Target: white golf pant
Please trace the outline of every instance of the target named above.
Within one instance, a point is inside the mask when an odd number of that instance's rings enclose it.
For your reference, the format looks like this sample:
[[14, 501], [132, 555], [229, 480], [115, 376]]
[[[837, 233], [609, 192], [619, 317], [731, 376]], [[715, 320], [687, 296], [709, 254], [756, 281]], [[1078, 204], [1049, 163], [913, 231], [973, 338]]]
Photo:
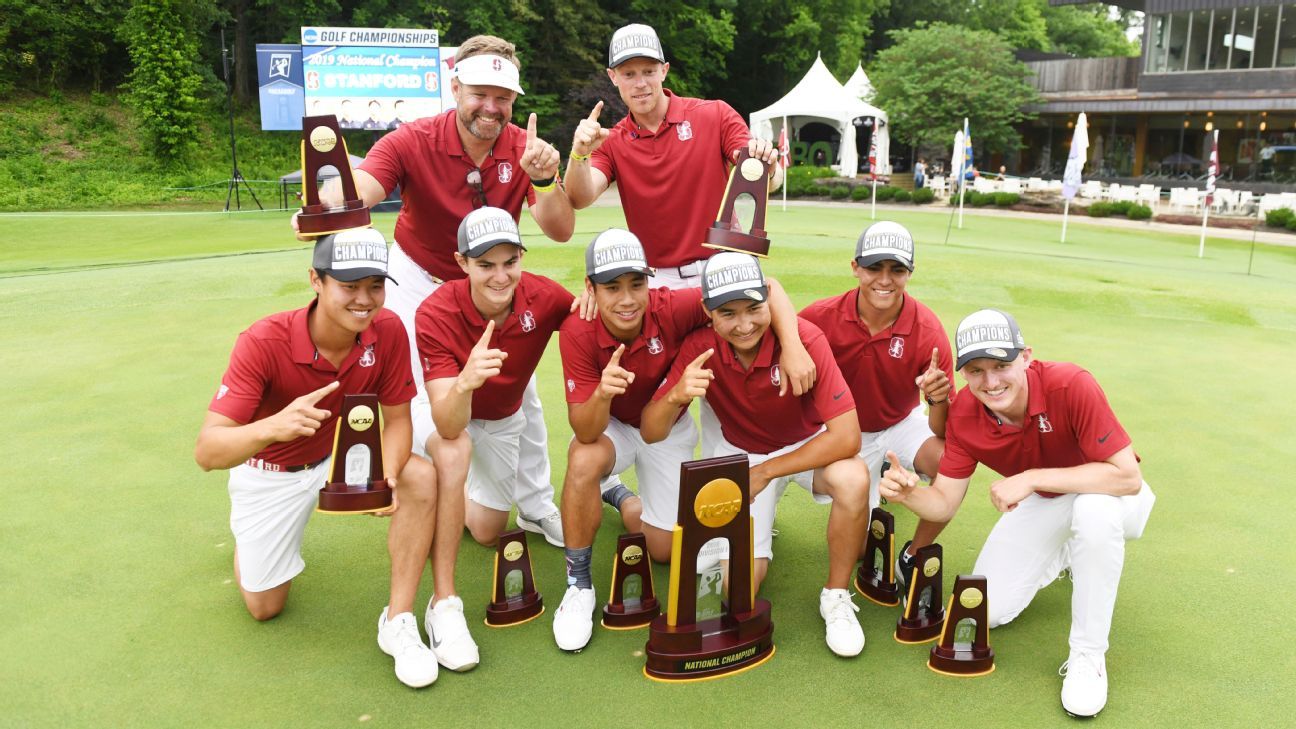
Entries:
[[[393, 244], [389, 254], [388, 272], [394, 280], [387, 283], [385, 307], [396, 313], [404, 324], [410, 341], [411, 367], [418, 392], [411, 404], [411, 416], [414, 427], [413, 451], [417, 454], [426, 456], [425, 441], [436, 430], [431, 420], [429, 400], [425, 389], [415, 336], [415, 314], [420, 304], [440, 286], [442, 282], [428, 274], [403, 252], [398, 244]], [[532, 519], [542, 518], [555, 511], [549, 457], [547, 451], [547, 431], [534, 374], [525, 389], [521, 409], [527, 421], [519, 440], [518, 479], [515, 497], [520, 513]]]
[[977, 559], [973, 573], [987, 577], [989, 622], [991, 628], [1010, 622], [1025, 609], [1040, 589], [1053, 581], [1069, 565], [1073, 579], [1072, 618], [1069, 642], [1071, 650], [1102, 654], [1106, 652], [1127, 540], [1141, 537], [1156, 496], [1145, 482], [1138, 494], [1120, 497], [1097, 494], [1069, 494], [1050, 499], [1032, 494], [1012, 511], [1002, 515], [992, 530]]

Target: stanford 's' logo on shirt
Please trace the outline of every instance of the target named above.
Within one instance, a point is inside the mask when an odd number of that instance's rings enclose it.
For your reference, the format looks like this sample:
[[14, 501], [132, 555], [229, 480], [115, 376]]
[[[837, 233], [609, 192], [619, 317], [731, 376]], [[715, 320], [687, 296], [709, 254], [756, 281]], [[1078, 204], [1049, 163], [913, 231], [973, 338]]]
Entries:
[[222, 383], [219, 388], [218, 393], [216, 397], [218, 400], [222, 398], [229, 392], [230, 388]]
[[777, 387], [781, 385], [781, 371], [779, 365], [775, 364], [770, 371], [770, 378], [773, 385]]
[[512, 177], [512, 167], [510, 163], [506, 162], [501, 162], [498, 166], [498, 179], [500, 183], [508, 183]]
[[691, 139], [693, 135], [690, 122], [686, 120], [676, 126], [677, 136], [680, 141], [686, 141]]
[[566, 382], [569, 392], [574, 392], [575, 386], [574, 379], [569, 378]]
[[655, 355], [659, 354], [665, 349], [659, 337], [653, 336], [647, 343], [647, 349], [650, 354]]
[[890, 340], [888, 352], [893, 358], [900, 358], [903, 356], [904, 348], [904, 340], [899, 337], [894, 337]]
[[368, 345], [358, 362], [359, 366], [367, 368], [373, 366], [376, 361], [376, 357], [373, 345]]
[[524, 332], [530, 332], [536, 328], [536, 323], [533, 315], [531, 311], [527, 310], [520, 317], [520, 323], [521, 327]]
[[1038, 426], [1041, 433], [1048, 433], [1053, 432], [1053, 428], [1046, 414], [1040, 414], [1038, 417]]

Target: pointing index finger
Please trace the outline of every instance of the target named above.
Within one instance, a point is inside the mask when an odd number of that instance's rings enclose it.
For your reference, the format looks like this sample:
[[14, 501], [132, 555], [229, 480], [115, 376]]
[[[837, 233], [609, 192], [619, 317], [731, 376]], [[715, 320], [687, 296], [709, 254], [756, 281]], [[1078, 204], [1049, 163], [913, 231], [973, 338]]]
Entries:
[[603, 108], [603, 100], [598, 101], [588, 117], [589, 120], [597, 122]]
[[478, 341], [477, 346], [484, 348], [488, 348], [490, 339], [492, 335], [495, 323], [493, 319], [489, 320], [483, 333]]
[[710, 357], [714, 352], [714, 348], [709, 348], [691, 362], [690, 367], [701, 367]]
[[934, 347], [932, 351], [931, 365], [930, 368], [934, 370], [939, 368], [939, 348]]
[[340, 382], [336, 380], [304, 396], [303, 400], [306, 405], [313, 405], [340, 386]]
[[537, 116], [535, 113], [531, 113], [528, 118], [528, 122], [526, 132], [526, 139], [528, 143], [537, 139], [537, 133], [536, 129], [537, 121]]
[[614, 352], [608, 364], [609, 367], [615, 367], [619, 366], [620, 360], [623, 353], [624, 353], [625, 347], [624, 343], [621, 343]]

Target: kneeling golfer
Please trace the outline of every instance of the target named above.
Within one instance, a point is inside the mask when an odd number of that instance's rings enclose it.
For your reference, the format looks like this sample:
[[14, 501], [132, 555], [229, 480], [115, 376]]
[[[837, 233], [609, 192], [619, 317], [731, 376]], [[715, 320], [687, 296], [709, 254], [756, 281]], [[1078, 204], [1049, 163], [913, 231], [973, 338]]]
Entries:
[[847, 589], [867, 525], [869, 488], [867, 464], [856, 456], [861, 437], [854, 403], [822, 332], [810, 322], [798, 319], [800, 337], [815, 366], [818, 380], [808, 392], [780, 394], [783, 376], [777, 363], [781, 344], [769, 331], [771, 323], [767, 286], [755, 257], [726, 251], [707, 259], [703, 274], [702, 298], [713, 328], [697, 330], [685, 338], [667, 376], [642, 414], [641, 434], [648, 444], [666, 439], [678, 417], [694, 398], [704, 397], [716, 413], [722, 436], [712, 455], [748, 454], [754, 526], [754, 578], [758, 590], [772, 556], [772, 527], [778, 500], [791, 480], [810, 491], [817, 503], [832, 503], [827, 532], [829, 575], [820, 596], [820, 611], [826, 625], [826, 640], [831, 650], [841, 656], [855, 656], [866, 642]]
[[300, 550], [303, 533], [328, 474], [338, 411], [346, 394], [377, 393], [382, 410], [384, 471], [394, 491], [388, 542], [391, 565], [390, 601], [378, 620], [378, 644], [394, 659], [397, 678], [413, 688], [432, 684], [438, 673], [436, 657], [420, 637], [412, 610], [423, 567], [432, 542], [436, 501], [435, 475], [430, 463], [410, 454], [411, 426], [409, 404], [415, 392], [409, 361], [408, 338], [398, 317], [383, 309], [388, 251], [383, 235], [372, 229], [356, 229], [321, 238], [315, 245], [310, 282], [317, 296], [306, 308], [274, 314], [255, 323], [239, 336], [217, 393], [211, 401], [196, 444], [195, 459], [204, 470], [229, 469], [230, 523], [235, 539], [234, 572], [248, 612], [258, 620], [270, 620], [283, 610], [293, 579], [305, 569]]
[[967, 385], [953, 401], [946, 426], [946, 444], [936, 477], [929, 488], [917, 488], [919, 478], [899, 464], [895, 453], [888, 453], [892, 466], [880, 481], [880, 491], [889, 501], [905, 505], [922, 519], [943, 523], [953, 517], [965, 495], [971, 476], [980, 462], [1004, 477], [990, 485], [990, 500], [1002, 514], [984, 544], [972, 571], [987, 578], [990, 628], [1010, 622], [1028, 606], [1038, 591], [1066, 569], [1071, 571], [1073, 588], [1068, 660], [1062, 665], [1061, 705], [1074, 716], [1094, 716], [1105, 706], [1108, 690], [1105, 656], [1127, 541], [1142, 535], [1155, 498], [1143, 477], [1129, 436], [1117, 419], [1094, 377], [1074, 364], [1034, 360], [1013, 317], [989, 308], [967, 316], [956, 332], [957, 366]]

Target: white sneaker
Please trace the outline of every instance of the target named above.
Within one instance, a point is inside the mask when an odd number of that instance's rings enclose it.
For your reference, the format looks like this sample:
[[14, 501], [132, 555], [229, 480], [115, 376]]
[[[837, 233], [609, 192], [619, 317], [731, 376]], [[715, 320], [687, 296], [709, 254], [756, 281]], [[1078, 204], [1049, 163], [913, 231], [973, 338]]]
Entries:
[[863, 649], [865, 642], [865, 635], [855, 615], [860, 609], [852, 603], [850, 593], [844, 589], [831, 589], [825, 588], [821, 591], [820, 604], [820, 612], [826, 624], [826, 641], [831, 650], [840, 657], [856, 657]]
[[565, 546], [561, 520], [561, 515], [559, 511], [554, 511], [549, 515], [534, 521], [525, 517], [519, 512], [517, 519], [517, 526], [526, 531], [542, 535], [549, 544], [555, 547], [561, 548]]
[[419, 634], [416, 620], [411, 612], [404, 612], [388, 621], [387, 615], [388, 609], [384, 608], [378, 623], [378, 645], [387, 654], [395, 659], [395, 672], [398, 679], [407, 686], [419, 688], [432, 684], [438, 676], [438, 665], [436, 656], [423, 642]]
[[1061, 692], [1061, 701], [1064, 708], [1069, 714], [1079, 717], [1090, 717], [1096, 715], [1104, 708], [1108, 693], [1108, 681], [1105, 666], [1105, 658], [1103, 654], [1079, 652], [1072, 650], [1067, 661], [1059, 668], [1059, 675], [1065, 676]]
[[593, 621], [593, 614], [595, 606], [595, 591], [591, 588], [582, 589], [573, 585], [568, 587], [560, 606], [554, 613], [553, 630], [555, 641], [559, 648], [566, 651], [579, 651], [587, 645], [592, 635]]
[[462, 600], [457, 596], [447, 597], [434, 604], [435, 596], [429, 601], [425, 614], [425, 625], [432, 651], [440, 664], [449, 670], [459, 672], [468, 671], [479, 664], [479, 651], [469, 632], [464, 616]]

